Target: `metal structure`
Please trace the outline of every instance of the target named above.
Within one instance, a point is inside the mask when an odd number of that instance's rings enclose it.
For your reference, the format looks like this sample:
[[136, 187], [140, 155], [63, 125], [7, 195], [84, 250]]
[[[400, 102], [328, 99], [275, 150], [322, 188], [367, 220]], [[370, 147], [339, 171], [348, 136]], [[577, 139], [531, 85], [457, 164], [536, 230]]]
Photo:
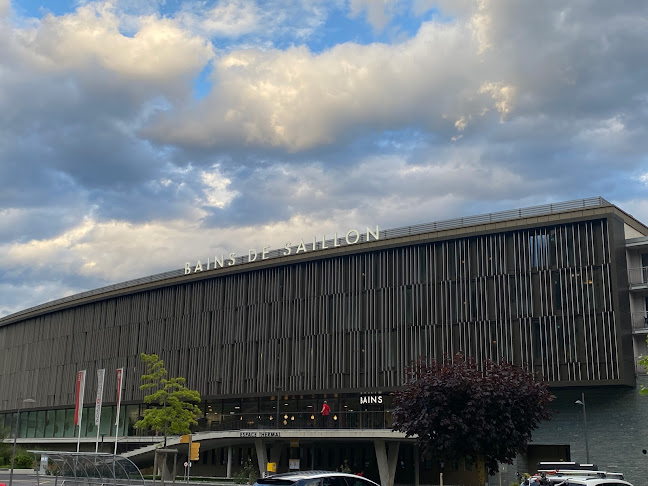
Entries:
[[48, 464], [47, 472], [55, 478], [55, 484], [87, 486], [144, 486], [145, 482], [138, 467], [129, 459], [111, 454], [101, 453], [68, 452], [56, 451], [38, 451], [29, 451], [39, 456], [43, 460], [46, 456]]
[[[380, 231], [380, 239], [390, 239], [423, 234], [430, 232], [460, 228], [483, 224], [487, 224], [550, 214], [555, 214], [578, 209], [611, 206], [611, 204], [602, 197], [593, 197], [563, 202], [529, 207], [445, 220], [436, 222], [408, 226]], [[107, 292], [135, 287], [148, 283], [156, 282], [183, 275], [184, 269], [178, 269], [103, 287], [55, 300], [12, 314], [9, 318], [13, 319], [22, 315], [28, 314], [34, 311], [47, 309], [58, 305], [103, 294]], [[326, 241], [324, 246], [332, 247], [336, 244], [345, 245], [344, 237], [336, 240], [331, 239]], [[284, 251], [278, 249], [268, 252], [268, 259], [281, 258]], [[235, 263], [240, 264], [245, 262], [245, 257], [237, 257]], [[366, 241], [366, 237], [360, 234], [360, 241]], [[0, 318], [0, 327], [4, 319]]]
[[[615, 284], [627, 272], [619, 266], [612, 244], [624, 225], [612, 218], [598, 216], [579, 221], [559, 222], [531, 228], [504, 227], [488, 234], [459, 233], [452, 238], [415, 239], [390, 248], [372, 246], [370, 252], [357, 245], [354, 252], [322, 258], [314, 251], [305, 260], [276, 266], [268, 262], [251, 271], [243, 265], [226, 274], [211, 271], [208, 278], [180, 280], [177, 284], [103, 299], [51, 312], [0, 328], [6, 364], [0, 372], [0, 396], [34, 395], [39, 403], [57, 407], [73, 404], [75, 370], [87, 368], [90, 377], [97, 368], [126, 367], [132, 377], [144, 372], [140, 353], [158, 353], [172, 373], [185, 377], [205, 397], [248, 395], [275, 396], [279, 386], [285, 393], [307, 391], [314, 393], [352, 389], [395, 389], [401, 385], [405, 366], [422, 355], [439, 359], [461, 352], [477, 360], [505, 358], [543, 375], [554, 387], [605, 381], [611, 384], [628, 384], [635, 378], [624, 372], [618, 314], [612, 297]], [[131, 382], [124, 394], [124, 402], [142, 402], [143, 392]], [[114, 390], [114, 376], [108, 375], [106, 390]], [[86, 388], [86, 403], [90, 403], [92, 389]], [[20, 356], [34, 357], [24, 365]]]

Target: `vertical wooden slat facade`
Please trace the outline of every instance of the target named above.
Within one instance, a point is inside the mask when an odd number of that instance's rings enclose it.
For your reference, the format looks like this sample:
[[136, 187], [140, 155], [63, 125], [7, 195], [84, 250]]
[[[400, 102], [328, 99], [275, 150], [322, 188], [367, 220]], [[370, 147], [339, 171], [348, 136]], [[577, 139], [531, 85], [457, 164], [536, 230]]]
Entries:
[[[273, 395], [278, 388], [299, 393], [386, 389], [401, 386], [405, 367], [420, 355], [439, 358], [462, 351], [478, 360], [511, 360], [544, 376], [553, 386], [621, 381], [618, 320], [613, 307], [608, 218], [590, 220], [413, 244], [393, 248], [361, 250], [323, 259], [315, 252], [310, 260], [272, 266], [220, 276], [215, 272], [209, 278], [112, 298], [52, 312], [0, 327], [0, 410], [8, 410], [15, 406], [6, 397], [35, 397], [39, 404], [57, 407], [73, 405], [75, 372], [85, 368], [92, 378], [97, 368], [127, 367], [126, 402], [141, 402], [143, 395], [138, 386], [143, 369], [138, 358], [140, 353], [159, 353], [171, 374], [183, 376], [206, 397]], [[114, 373], [107, 373], [105, 402], [114, 401]], [[86, 404], [92, 402], [93, 386], [87, 386]]]

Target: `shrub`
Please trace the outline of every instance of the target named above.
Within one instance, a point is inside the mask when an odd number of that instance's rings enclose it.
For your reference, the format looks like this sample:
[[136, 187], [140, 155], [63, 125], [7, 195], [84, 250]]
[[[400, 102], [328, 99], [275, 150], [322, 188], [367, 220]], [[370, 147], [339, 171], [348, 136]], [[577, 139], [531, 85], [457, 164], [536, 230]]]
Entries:
[[28, 469], [33, 468], [34, 464], [34, 456], [31, 454], [26, 452], [23, 452], [16, 454], [15, 463], [15, 468], [24, 469]]

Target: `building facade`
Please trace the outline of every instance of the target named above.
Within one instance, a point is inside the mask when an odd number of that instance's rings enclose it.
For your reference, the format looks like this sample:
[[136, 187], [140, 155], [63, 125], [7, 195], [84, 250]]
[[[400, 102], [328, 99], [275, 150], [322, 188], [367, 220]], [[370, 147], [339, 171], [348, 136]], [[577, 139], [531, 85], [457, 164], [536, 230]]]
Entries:
[[[0, 426], [12, 424], [14, 412], [21, 407], [20, 442], [55, 448], [72, 447], [79, 432], [74, 425], [76, 371], [87, 369], [85, 404], [95, 404], [96, 369], [108, 370], [99, 432], [94, 424], [94, 406], [86, 409], [82, 435], [84, 447], [93, 448], [97, 436], [110, 443], [117, 435], [120, 452], [142, 459], [147, 445], [160, 439], [142, 435], [132, 427], [143, 409], [139, 378], [143, 372], [140, 353], [156, 353], [163, 359], [171, 376], [182, 376], [201, 393], [203, 414], [196, 429], [202, 452], [196, 467], [200, 473], [219, 476], [230, 474], [249, 456], [261, 467], [264, 461], [278, 462], [280, 470], [291, 467], [336, 469], [344, 464], [384, 483], [438, 483], [439, 463], [420, 458], [412, 441], [390, 431], [391, 394], [402, 386], [405, 367], [420, 356], [440, 358], [460, 352], [478, 361], [507, 359], [546, 379], [558, 398], [555, 418], [537, 430], [528, 453], [502, 470], [506, 481], [517, 472], [533, 471], [536, 460], [584, 460], [582, 407], [573, 403], [585, 392], [589, 432], [588, 454], [593, 462], [626, 469], [627, 477], [647, 473], [643, 425], [632, 420], [643, 416], [646, 407], [637, 392], [637, 356], [646, 352], [648, 277], [648, 227], [600, 197], [389, 230], [352, 230], [341, 237], [316, 239], [276, 251], [251, 250], [246, 257], [216, 255], [206, 260], [187, 263], [183, 269], [61, 299], [0, 319]], [[445, 467], [446, 483], [472, 484], [475, 466], [461, 461]], [[599, 447], [603, 433], [624, 430], [622, 449], [603, 452]], [[120, 425], [116, 427], [115, 368], [125, 368]], [[324, 429], [320, 412], [325, 399], [333, 410]], [[615, 424], [614, 403], [626, 396], [617, 413], [626, 422]]]

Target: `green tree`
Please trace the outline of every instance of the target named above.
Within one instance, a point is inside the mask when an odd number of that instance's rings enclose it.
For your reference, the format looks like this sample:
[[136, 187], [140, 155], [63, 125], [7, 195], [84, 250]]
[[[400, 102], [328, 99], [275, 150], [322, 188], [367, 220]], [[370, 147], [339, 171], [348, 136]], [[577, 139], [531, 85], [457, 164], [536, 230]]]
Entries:
[[434, 361], [428, 363], [423, 357], [408, 368], [406, 384], [403, 390], [396, 393], [393, 411], [393, 430], [404, 432], [408, 437], [415, 436], [422, 452], [448, 464], [455, 462], [459, 458], [475, 458], [482, 475], [487, 470], [490, 475], [496, 473], [499, 467], [498, 463], [511, 463], [517, 454], [524, 451], [533, 431], [538, 427], [541, 421], [550, 419], [549, 403], [555, 398], [548, 389], [545, 382], [537, 380], [533, 374], [507, 362], [495, 363], [486, 360], [482, 370], [478, 369], [474, 361], [457, 354], [452, 361], [445, 357], [441, 365]]
[[201, 400], [199, 392], [186, 387], [186, 379], [181, 377], [167, 378], [168, 373], [164, 366], [164, 362], [155, 354], [149, 355], [142, 353], [141, 360], [146, 364], [146, 373], [142, 375], [140, 389], [151, 391], [144, 398], [144, 403], [158, 405], [144, 410], [142, 419], [135, 423], [135, 427], [139, 429], [151, 429], [164, 434], [164, 446], [166, 447], [167, 438], [168, 434], [190, 434], [190, 427], [197, 424], [197, 418], [201, 416], [201, 410], [196, 404]]
[[[648, 356], [639, 356], [638, 363], [643, 366], [646, 370], [648, 373]], [[647, 388], [643, 385], [641, 385], [639, 390], [640, 394], [644, 395], [648, 395], [648, 388]], [[646, 338], [646, 341], [648, 345], [648, 338]]]
[[[7, 427], [4, 429], [0, 429], [0, 466], [9, 464], [12, 451], [12, 446], [10, 442], [5, 442], [2, 440], [7, 440], [11, 438], [11, 427]], [[10, 417], [13, 422], [14, 415], [15, 414], [11, 414]]]

